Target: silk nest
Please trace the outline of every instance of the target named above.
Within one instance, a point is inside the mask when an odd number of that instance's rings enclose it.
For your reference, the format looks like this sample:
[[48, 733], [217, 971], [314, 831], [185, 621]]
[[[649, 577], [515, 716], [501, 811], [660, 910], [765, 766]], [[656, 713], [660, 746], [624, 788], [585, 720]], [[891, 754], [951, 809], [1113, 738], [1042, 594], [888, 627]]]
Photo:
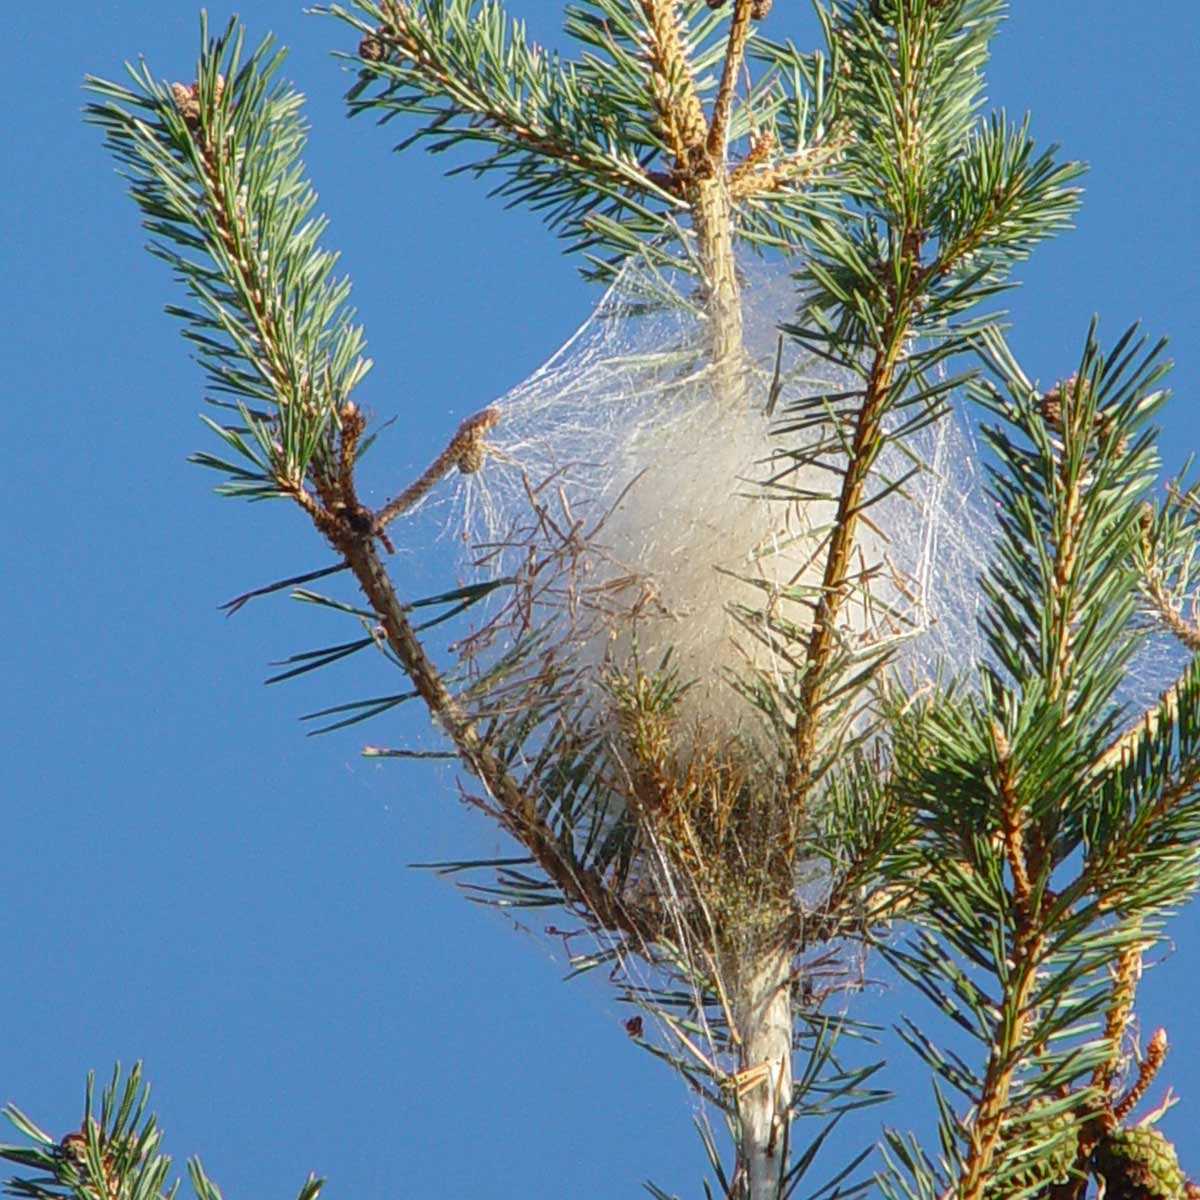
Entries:
[[[462, 580], [504, 579], [489, 613], [459, 645], [468, 675], [484, 673], [533, 636], [598, 696], [610, 671], [670, 672], [685, 689], [684, 713], [726, 733], [754, 722], [738, 682], [761, 676], [784, 688], [811, 625], [840, 478], [827, 468], [845, 455], [809, 456], [810, 444], [829, 433], [812, 416], [826, 398], [850, 394], [862, 380], [801, 349], [779, 326], [797, 322], [801, 302], [793, 269], [752, 256], [738, 264], [748, 365], [741, 396], [731, 403], [707, 362], [704, 318], [693, 278], [665, 278], [635, 261], [627, 266], [580, 328], [543, 366], [495, 402], [480, 469], [460, 473], [424, 507], [424, 518], [457, 543]], [[838, 632], [843, 649], [862, 658], [886, 648], [894, 677], [914, 694], [937, 679], [969, 674], [987, 652], [977, 621], [993, 533], [983, 468], [969, 413], [955, 397], [947, 411], [913, 435], [891, 440], [872, 468], [867, 494], [874, 499], [861, 522]], [[1141, 650], [1117, 699], [1131, 707], [1145, 706], [1179, 667], [1179, 653], [1167, 639], [1151, 636]], [[808, 412], [807, 433], [795, 429], [798, 408]]]

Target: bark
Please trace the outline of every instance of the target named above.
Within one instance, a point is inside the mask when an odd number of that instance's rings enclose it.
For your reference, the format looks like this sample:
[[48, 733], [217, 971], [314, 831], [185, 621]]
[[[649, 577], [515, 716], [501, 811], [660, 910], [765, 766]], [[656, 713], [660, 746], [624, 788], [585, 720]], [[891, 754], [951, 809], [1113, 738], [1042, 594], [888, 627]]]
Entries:
[[695, 181], [688, 196], [704, 279], [705, 301], [711, 359], [717, 374], [717, 387], [732, 405], [740, 404], [746, 397], [743, 320], [734, 251], [732, 202], [723, 167], [713, 174]]
[[789, 1112], [792, 1090], [792, 1057], [791, 956], [786, 946], [758, 950], [740, 967], [735, 988], [730, 1000], [740, 1044], [739, 1064], [742, 1076], [755, 1070], [762, 1078], [741, 1092], [738, 1099], [740, 1130], [737, 1152], [737, 1175], [743, 1187], [732, 1194], [752, 1200], [775, 1200], [779, 1196], [781, 1179], [787, 1165]]

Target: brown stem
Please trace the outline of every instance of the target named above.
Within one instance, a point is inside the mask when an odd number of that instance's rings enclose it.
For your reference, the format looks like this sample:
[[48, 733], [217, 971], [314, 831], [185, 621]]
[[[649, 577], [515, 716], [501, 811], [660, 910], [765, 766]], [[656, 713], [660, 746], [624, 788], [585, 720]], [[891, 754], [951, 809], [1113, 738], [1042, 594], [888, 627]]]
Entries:
[[1153, 737], [1163, 722], [1172, 723], [1177, 717], [1183, 687], [1191, 679], [1191, 666], [1167, 689], [1162, 693], [1157, 704], [1145, 712], [1128, 728], [1115, 738], [1093, 762], [1091, 768], [1092, 777], [1098, 777], [1135, 757], [1140, 743]]
[[[1064, 699], [1074, 648], [1074, 592], [1071, 586], [1079, 548], [1079, 534], [1083, 519], [1083, 482], [1065, 451], [1058, 458], [1059, 486], [1062, 494], [1059, 519], [1061, 531], [1054, 548], [1054, 595], [1051, 607], [1051, 676], [1049, 682], [1049, 699]], [[1063, 420], [1064, 430], [1079, 431], [1079, 421], [1073, 412], [1068, 412], [1064, 405]]]
[[751, 194], [757, 189], [753, 182], [761, 177], [761, 172], [766, 169], [775, 143], [774, 136], [768, 131], [764, 131], [754, 137], [749, 153], [729, 172], [729, 185], [731, 197], [736, 198]]
[[771, 161], [768, 135], [764, 132], [754, 144], [750, 154], [730, 173], [730, 195], [739, 200], [778, 193], [786, 188], [794, 191], [799, 189], [823, 168], [831, 164], [844, 149], [844, 143], [838, 139], [829, 139], [824, 144], [816, 143], [783, 158]]
[[1192, 654], [1200, 652], [1200, 625], [1183, 617], [1159, 581], [1149, 581], [1145, 588], [1162, 623]]
[[376, 528], [381, 531], [393, 520], [416, 505], [447, 474], [455, 468], [464, 473], [471, 473], [479, 469], [486, 453], [485, 435], [501, 418], [500, 407], [493, 405], [465, 419], [443, 451], [417, 480], [379, 510], [375, 517]]
[[1092, 1084], [1103, 1092], [1105, 1105], [1111, 1107], [1113, 1090], [1120, 1066], [1123, 1039], [1132, 1017], [1137, 982], [1141, 974], [1144, 943], [1136, 941], [1126, 946], [1118, 956], [1114, 970], [1112, 988], [1107, 1012], [1104, 1037], [1109, 1047], [1104, 1061], [1095, 1068], [1092, 1075]]
[[1019, 1059], [1029, 1018], [1029, 1001], [1037, 979], [1037, 965], [1041, 950], [1041, 939], [1034, 938], [1023, 945], [1017, 940], [1013, 977], [1017, 984], [1006, 999], [1005, 1011], [997, 1024], [997, 1040], [991, 1050], [958, 1193], [958, 1200], [982, 1200], [988, 1182], [991, 1167], [1000, 1139], [1002, 1124], [1007, 1112], [1013, 1075]]
[[340, 415], [341, 433], [337, 469], [337, 484], [343, 495], [355, 493], [354, 471], [361, 437], [367, 423], [358, 407], [351, 401], [347, 401], [342, 407]]
[[482, 782], [495, 806], [495, 815], [509, 832], [526, 847], [568, 900], [583, 908], [603, 927], [631, 934], [645, 944], [647, 933], [593, 871], [573, 868], [565, 860], [555, 834], [542, 817], [532, 796], [522, 790], [498, 757], [490, 749], [447, 688], [415, 634], [375, 548], [373, 535], [341, 527], [331, 539], [344, 557], [381, 624], [388, 645], [402, 665], [433, 718], [455, 746], [464, 764]]
[[807, 664], [800, 691], [797, 722], [793, 737], [794, 753], [792, 788], [800, 805], [811, 782], [824, 695], [829, 683], [829, 669], [837, 644], [837, 624], [841, 609], [849, 593], [849, 579], [860, 510], [881, 431], [901, 343], [897, 334], [891, 332], [873, 358], [862, 406], [858, 412], [823, 571], [821, 589], [807, 646]]
[[[1164, 582], [1162, 566], [1151, 537], [1152, 513], [1146, 513], [1141, 520], [1140, 541], [1140, 558], [1143, 565], [1142, 588], [1164, 626], [1193, 654], [1200, 652], [1200, 625], [1185, 619], [1170, 594]], [[1178, 497], [1178, 491], [1173, 489], [1173, 495]]]
[[1021, 1050], [1031, 1053], [1025, 1045], [1025, 1032], [1035, 1015], [1030, 1003], [1044, 942], [1038, 928], [1039, 914], [1034, 879], [1039, 879], [1045, 867], [1045, 848], [1036, 829], [1027, 829], [1006, 735], [998, 723], [993, 724], [992, 732], [997, 760], [997, 781], [1000, 793], [1000, 817], [1005, 856], [1013, 881], [1013, 949], [1015, 986], [1006, 997], [1005, 1010], [995, 1028], [999, 1039], [993, 1045], [978, 1106], [959, 1195], [960, 1200], [979, 1200], [985, 1190], [1007, 1109], [1012, 1077]]
[[734, 0], [733, 17], [730, 25], [721, 79], [712, 112], [707, 141], [707, 150], [712, 160], [717, 163], [724, 163], [728, 133], [728, 126], [736, 83], [736, 77], [743, 60], [746, 44], [749, 37], [754, 0]]
[[689, 183], [686, 195], [691, 211], [703, 276], [710, 358], [717, 375], [717, 391], [724, 401], [735, 406], [745, 399], [743, 315], [734, 254], [732, 204], [727, 181], [721, 173]]
[[1033, 925], [1033, 892], [1024, 818], [1024, 810], [1017, 792], [1007, 739], [999, 723], [993, 722], [992, 734], [997, 756], [997, 779], [1001, 801], [1000, 810], [1001, 828], [1006, 858], [1013, 881], [1013, 897], [1019, 930], [1028, 931]]

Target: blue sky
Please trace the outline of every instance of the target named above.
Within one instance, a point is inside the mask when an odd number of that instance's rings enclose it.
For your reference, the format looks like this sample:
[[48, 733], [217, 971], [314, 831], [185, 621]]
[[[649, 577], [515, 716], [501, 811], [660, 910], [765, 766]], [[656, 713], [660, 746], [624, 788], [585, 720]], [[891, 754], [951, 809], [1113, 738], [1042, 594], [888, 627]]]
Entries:
[[[7, 470], [2, 609], [4, 884], [0, 1091], [57, 1133], [77, 1122], [85, 1071], [144, 1057], [174, 1152], [199, 1153], [228, 1196], [292, 1196], [309, 1169], [329, 1177], [330, 1197], [634, 1195], [646, 1176], [683, 1195], [697, 1195], [702, 1163], [681, 1084], [626, 1040], [618, 1007], [597, 981], [562, 985], [553, 945], [523, 934], [406, 862], [504, 851], [498, 835], [460, 808], [446, 773], [360, 760], [361, 743], [421, 737], [416, 712], [387, 727], [307, 739], [296, 715], [367, 691], [383, 677], [357, 665], [285, 688], [263, 689], [269, 661], [343, 635], [327, 615], [286, 601], [263, 602], [226, 621], [216, 605], [243, 589], [326, 561], [298, 513], [219, 500], [185, 455], [210, 446], [198, 421], [202, 382], [162, 305], [177, 297], [161, 265], [144, 254], [133, 207], [81, 111], [83, 73], [117, 76], [122, 59], [144, 55], [161, 77], [192, 78], [197, 10], [178, 0], [108, 0], [48, 16], [35, 5], [12, 6], [2, 54], [6, 337], [10, 398], [1, 415]], [[346, 80], [329, 51], [350, 46], [339, 25], [303, 14], [295, 0], [262, 0], [242, 10], [253, 37], [271, 29], [294, 50], [286, 71], [310, 97], [310, 166], [377, 363], [361, 397], [379, 415], [399, 418], [372, 464], [382, 490], [408, 480], [438, 451], [458, 420], [530, 374], [584, 319], [596, 297], [532, 215], [504, 211], [469, 179], [443, 180], [437, 159], [390, 155], [388, 134], [342, 116]], [[1079, 228], [1037, 253], [1011, 303], [1014, 342], [1031, 374], [1050, 381], [1070, 368], [1093, 311], [1110, 339], [1133, 319], [1173, 338], [1176, 398], [1163, 419], [1169, 468], [1200, 445], [1197, 256], [1198, 143], [1193, 80], [1200, 14], [1181, 0], [1142, 7], [1109, 1], [1018, 6], [997, 44], [989, 91], [996, 105], [1033, 113], [1035, 135], [1092, 164]], [[1200, 1100], [1200, 1039], [1193, 996], [1200, 969], [1200, 923], [1194, 910], [1178, 920], [1142, 990], [1142, 1026], [1167, 1025], [1174, 1049], [1163, 1077], [1184, 1097], [1165, 1128], [1190, 1131]], [[806, 7], [778, 0], [766, 30], [807, 44], [815, 35]], [[905, 1095], [894, 1124], [929, 1106], [920, 1075], [902, 1060], [889, 1079]], [[512, 0], [542, 40], [554, 41], [557, 5]], [[895, 1016], [896, 997], [870, 996], [873, 1015]]]

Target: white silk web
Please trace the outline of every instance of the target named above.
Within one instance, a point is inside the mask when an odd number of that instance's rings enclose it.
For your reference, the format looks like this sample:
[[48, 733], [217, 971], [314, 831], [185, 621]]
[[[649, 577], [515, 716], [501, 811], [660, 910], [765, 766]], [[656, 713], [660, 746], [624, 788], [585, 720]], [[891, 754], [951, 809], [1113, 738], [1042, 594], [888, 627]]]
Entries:
[[[750, 257], [739, 263], [745, 337], [751, 367], [744, 403], [731, 406], [719, 395], [705, 364], [703, 318], [692, 280], [664, 280], [636, 262], [628, 266], [580, 328], [542, 367], [495, 402], [500, 419], [487, 436], [489, 453], [480, 471], [458, 475], [431, 515], [463, 547], [464, 569], [514, 577], [541, 561], [541, 577], [528, 583], [522, 622], [557, 625], [577, 667], [596, 669], [635, 650], [644, 670], [656, 669], [669, 648], [680, 679], [691, 683], [688, 705], [733, 726], [746, 708], [727, 681], [742, 672], [773, 669], [779, 653], [753, 637], [754, 613], [770, 612], [803, 627], [810, 621], [837, 478], [787, 455], [805, 456], [795, 434], [775, 436], [795, 401], [849, 391], [860, 381], [779, 337], [779, 326], [796, 319], [799, 295], [787, 265]], [[885, 492], [903, 478], [904, 484], [870, 509], [860, 530], [855, 589], [842, 621], [844, 638], [863, 647], [891, 642], [899, 678], [916, 691], [939, 675], [965, 674], [987, 654], [977, 623], [982, 597], [978, 582], [992, 552], [993, 527], [978, 450], [969, 419], [957, 407], [898, 447], [892, 443], [876, 464], [869, 493]], [[1184, 658], [1171, 638], [1153, 635], [1144, 642], [1117, 697], [1133, 711], [1146, 707], [1176, 674]], [[770, 418], [766, 413], [780, 346], [779, 386]], [[504, 634], [490, 642], [485, 661], [505, 649]]]
[[[741, 673], [781, 669], [779, 640], [755, 635], [767, 616], [800, 630], [811, 623], [839, 479], [825, 466], [807, 460], [820, 429], [778, 435], [796, 401], [851, 391], [861, 381], [779, 338], [778, 326], [796, 318], [796, 284], [786, 267], [752, 258], [741, 263], [743, 313], [750, 368], [743, 398], [731, 405], [705, 366], [702, 315], [685, 294], [660, 300], [669, 283], [628, 267], [578, 332], [542, 368], [496, 403], [501, 417], [487, 438], [491, 452], [482, 470], [458, 477], [452, 522], [477, 561], [505, 577], [550, 558], [562, 565], [564, 545], [571, 544], [571, 581], [549, 571], [529, 590], [527, 620], [562, 623], [576, 665], [596, 668], [635, 652], [644, 670], [656, 669], [668, 650], [692, 709], [732, 727], [746, 708], [727, 681]], [[866, 513], [852, 570], [854, 584], [842, 621], [842, 637], [859, 648], [895, 641], [903, 669], [912, 680], [929, 680], [944, 658], [962, 669], [983, 651], [975, 623], [976, 577], [986, 554], [974, 446], [964, 421], [948, 414], [878, 461], [868, 493], [897, 489]]]

